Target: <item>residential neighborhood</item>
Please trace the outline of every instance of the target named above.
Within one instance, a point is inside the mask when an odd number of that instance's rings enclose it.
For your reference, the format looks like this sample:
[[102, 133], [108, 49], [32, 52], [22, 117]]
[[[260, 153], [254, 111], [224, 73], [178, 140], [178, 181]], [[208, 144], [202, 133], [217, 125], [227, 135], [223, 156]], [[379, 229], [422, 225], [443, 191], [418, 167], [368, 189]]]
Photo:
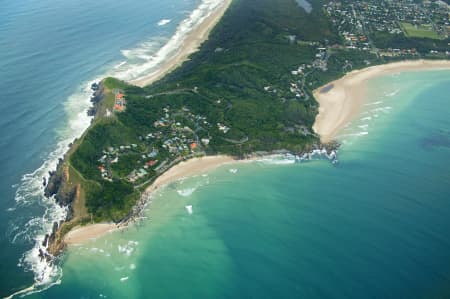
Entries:
[[[110, 147], [103, 149], [102, 156], [98, 161], [98, 169], [102, 178], [112, 182], [114, 178], [126, 178], [126, 180], [136, 185], [150, 181], [170, 167], [184, 159], [198, 155], [204, 155], [204, 150], [208, 146], [211, 139], [208, 134], [208, 130], [213, 126], [207, 121], [206, 117], [192, 113], [189, 108], [185, 107], [179, 110], [172, 111], [170, 107], [164, 107], [161, 111], [161, 117], [153, 122], [153, 129], [139, 136], [140, 143], [125, 144], [115, 147]], [[116, 106], [125, 107], [124, 93], [118, 91], [115, 95], [116, 102], [114, 110], [120, 113], [124, 108], [119, 110]], [[222, 124], [216, 124], [219, 130], [226, 134], [230, 128]]]
[[[444, 40], [448, 38], [450, 30], [450, 23], [449, 18], [450, 6], [446, 3], [442, 1], [424, 1], [402, 0], [397, 1], [385, 0], [365, 0], [359, 1], [344, 0], [340, 1], [331, 1], [323, 7], [344, 40], [346, 48], [378, 52], [383, 56], [418, 55], [416, 47], [400, 48], [391, 47], [384, 49], [379, 49], [371, 39], [374, 36], [385, 36], [384, 34], [403, 36], [409, 38], [425, 38], [439, 40]], [[430, 54], [449, 54], [448, 51], [440, 51], [436, 50], [430, 50]]]

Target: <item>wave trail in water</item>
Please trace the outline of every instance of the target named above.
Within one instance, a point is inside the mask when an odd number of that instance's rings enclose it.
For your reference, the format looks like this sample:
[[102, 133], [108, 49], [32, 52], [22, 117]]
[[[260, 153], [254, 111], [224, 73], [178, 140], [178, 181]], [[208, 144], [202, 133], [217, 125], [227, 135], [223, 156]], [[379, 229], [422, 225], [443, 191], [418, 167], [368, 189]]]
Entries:
[[164, 19], [160, 20], [157, 24], [158, 26], [162, 26], [166, 25], [171, 22], [171, 19]]
[[90, 105], [90, 99], [91, 93], [90, 86], [92, 82], [86, 82], [80, 87], [78, 92], [70, 97], [64, 108], [69, 118], [66, 128], [61, 132], [60, 137], [55, 150], [49, 154], [44, 163], [37, 169], [31, 173], [23, 175], [15, 196], [16, 205], [12, 211], [18, 208], [24, 208], [39, 207], [44, 210], [43, 216], [30, 215], [20, 219], [20, 223], [16, 223], [12, 233], [12, 243], [16, 242], [33, 241], [35, 245], [29, 251], [25, 252], [20, 260], [18, 265], [28, 271], [34, 272], [34, 284], [33, 291], [44, 289], [58, 282], [62, 275], [61, 270], [53, 258], [48, 261], [44, 258], [39, 257], [40, 252], [48, 253], [43, 243], [46, 234], [51, 234], [54, 223], [59, 223], [67, 217], [67, 208], [59, 206], [54, 199], [45, 197], [42, 182], [44, 177], [48, 180], [49, 172], [55, 169], [59, 159], [65, 154], [69, 145], [75, 138], [79, 137], [82, 133], [90, 124], [91, 118], [87, 116], [86, 110]]
[[[160, 65], [170, 57], [177, 53], [189, 34], [194, 30], [222, 4], [222, 0], [204, 0], [188, 17], [179, 24], [175, 33], [169, 40], [159, 37], [143, 43], [136, 48], [125, 50], [121, 52], [130, 62], [120, 68], [112, 75], [123, 80], [136, 80], [154, 73]], [[163, 25], [163, 21], [169, 20], [163, 20], [159, 22]], [[169, 23], [164, 21], [164, 25]]]
[[[140, 78], [154, 72], [161, 63], [176, 53], [188, 34], [197, 28], [201, 22], [211, 14], [223, 1], [217, 0], [203, 0], [199, 6], [184, 20], [179, 24], [175, 33], [170, 39], [163, 37], [156, 37], [149, 41], [142, 43], [137, 47], [129, 50], [123, 50], [122, 54], [125, 58], [111, 66], [111, 69], [95, 79], [84, 82], [75, 93], [68, 98], [65, 104], [65, 111], [69, 118], [66, 126], [58, 131], [59, 138], [55, 150], [50, 153], [43, 164], [33, 172], [23, 175], [15, 196], [16, 206], [9, 208], [10, 213], [20, 208], [39, 207], [43, 209], [43, 216], [30, 215], [22, 218], [11, 225], [12, 242], [23, 242], [32, 240], [35, 244], [32, 249], [24, 253], [18, 264], [27, 271], [33, 271], [35, 282], [31, 292], [39, 291], [59, 282], [62, 276], [62, 271], [54, 259], [49, 261], [39, 258], [40, 251], [47, 251], [42, 244], [46, 234], [51, 234], [54, 222], [59, 223], [67, 217], [67, 209], [57, 205], [53, 198], [48, 199], [44, 196], [42, 182], [44, 177], [48, 179], [48, 173], [56, 168], [59, 158], [63, 157], [70, 143], [77, 138], [89, 127], [91, 119], [86, 112], [90, 105], [90, 98], [92, 94], [90, 87], [93, 82], [99, 82], [103, 77], [112, 76], [127, 81]], [[160, 21], [161, 26], [167, 24], [172, 20], [166, 19]]]

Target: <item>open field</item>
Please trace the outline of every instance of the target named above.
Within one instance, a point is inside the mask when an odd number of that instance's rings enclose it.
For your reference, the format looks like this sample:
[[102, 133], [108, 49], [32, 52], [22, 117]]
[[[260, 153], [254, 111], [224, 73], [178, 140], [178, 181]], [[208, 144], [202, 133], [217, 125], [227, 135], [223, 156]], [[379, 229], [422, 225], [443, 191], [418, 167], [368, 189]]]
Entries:
[[407, 37], [427, 38], [434, 39], [443, 39], [430, 27], [432, 26], [427, 26], [421, 25], [417, 26], [409, 23], [401, 22], [403, 23], [400, 23], [402, 29]]

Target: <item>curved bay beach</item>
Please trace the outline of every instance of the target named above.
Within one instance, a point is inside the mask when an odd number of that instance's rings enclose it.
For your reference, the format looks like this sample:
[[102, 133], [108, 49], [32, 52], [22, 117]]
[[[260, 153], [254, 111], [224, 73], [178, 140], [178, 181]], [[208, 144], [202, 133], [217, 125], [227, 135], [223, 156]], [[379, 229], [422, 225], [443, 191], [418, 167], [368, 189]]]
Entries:
[[316, 118], [313, 128], [316, 133], [320, 135], [322, 143], [326, 143], [334, 140], [339, 132], [358, 114], [365, 100], [366, 86], [369, 80], [380, 76], [402, 72], [434, 70], [443, 69], [450, 69], [450, 61], [446, 60], [415, 60], [411, 61], [404, 61], [381, 65], [373, 66], [360, 70], [356, 70], [349, 73], [340, 79], [327, 84], [315, 90], [314, 95], [319, 104], [319, 113]]
[[[142, 78], [136, 79], [129, 83], [142, 87], [149, 85], [160, 79], [177, 68], [188, 59], [190, 55], [197, 51], [203, 42], [207, 40], [210, 32], [221, 19], [231, 4], [232, 0], [225, 0], [209, 15], [200, 23], [185, 37], [178, 51], [161, 65], [156, 71]], [[192, 176], [203, 173], [218, 167], [225, 163], [234, 161], [233, 158], [226, 156], [210, 156], [212, 157], [195, 158], [188, 161], [179, 163], [158, 177], [155, 182], [148, 187], [144, 193], [148, 195], [160, 188], [170, 183], [186, 177]], [[79, 226], [73, 229], [64, 236], [64, 243], [68, 245], [79, 245], [99, 237], [105, 234], [124, 227], [113, 223], [98, 223], [84, 226]]]
[[[236, 160], [229, 156], [224, 156], [218, 155], [216, 156], [210, 156], [194, 158], [182, 162], [174, 166], [157, 178], [145, 191], [145, 198], [148, 198], [150, 195], [166, 185], [184, 178], [202, 174], [215, 169], [225, 164], [237, 162]], [[79, 245], [126, 226], [128, 224], [100, 223], [83, 226], [78, 226], [64, 236], [64, 242], [68, 245]]]
[[[320, 106], [319, 111], [313, 128], [315, 132], [321, 136], [321, 141], [325, 143], [333, 141], [337, 135], [359, 112], [365, 100], [366, 84], [371, 79], [384, 75], [410, 71], [421, 71], [443, 69], [450, 69], [450, 61], [442, 60], [430, 61], [424, 60], [398, 62], [382, 65], [373, 66], [360, 70], [352, 71], [340, 79], [329, 83], [315, 90], [314, 95]], [[180, 163], [174, 166], [160, 176], [145, 191], [146, 197], [165, 186], [180, 179], [205, 173], [225, 164], [238, 162], [231, 157], [218, 155], [191, 159]], [[63, 241], [68, 245], [79, 245], [125, 226], [111, 223], [99, 223], [75, 228], [66, 235]], [[175, 59], [176, 61], [172, 66], [159, 74], [155, 74], [145, 79], [146, 84], [150, 84], [171, 70], [179, 64], [178, 60], [188, 58], [180, 56], [180, 52]], [[217, 22], [208, 23], [213, 27]]]
[[[370, 67], [365, 69], [351, 72], [342, 78], [317, 89], [313, 94], [320, 104], [319, 113], [316, 118], [314, 129], [321, 137], [322, 142], [328, 142], [333, 140], [338, 132], [357, 114], [364, 100], [366, 81], [370, 79], [384, 74], [405, 71], [435, 69], [441, 68], [446, 69], [450, 68], [450, 61], [408, 61]], [[210, 32], [220, 20], [231, 4], [232, 0], [224, 0], [215, 11], [208, 16], [186, 36], [178, 52], [160, 66], [157, 71], [137, 80], [129, 82], [141, 87], [150, 85], [178, 67], [193, 54], [208, 37]], [[231, 156], [209, 156], [200, 158], [194, 158], [176, 165], [161, 175], [145, 191], [146, 197], [162, 187], [183, 178], [198, 175], [209, 171], [228, 163], [237, 162]], [[79, 245], [126, 226], [112, 223], [98, 223], [74, 228], [64, 238], [64, 242], [68, 245]]]
[[[314, 95], [320, 106], [313, 129], [320, 136], [323, 143], [333, 141], [338, 133], [358, 114], [365, 99], [366, 85], [369, 80], [384, 75], [410, 71], [421, 71], [441, 69], [450, 69], [450, 61], [442, 60], [430, 61], [424, 60], [398, 62], [382, 65], [373, 66], [360, 70], [353, 71], [341, 78], [315, 90]], [[183, 178], [198, 175], [214, 169], [224, 164], [236, 162], [231, 156], [210, 156], [208, 157], [196, 158], [177, 164], [159, 177], [156, 181], [147, 188], [145, 192], [147, 196], [164, 186]], [[79, 245], [108, 233], [122, 227], [111, 223], [99, 223], [75, 228], [65, 236], [64, 242], [69, 245]], [[166, 65], [170, 67], [142, 80], [141, 85], [150, 84], [179, 65], [179, 60], [184, 61], [189, 54], [185, 51], [180, 51], [171, 66], [169, 61]], [[210, 20], [208, 33], [216, 23]], [[202, 43], [198, 39], [197, 47]], [[225, 8], [219, 18], [226, 11]], [[134, 83], [140, 85], [139, 81]]]

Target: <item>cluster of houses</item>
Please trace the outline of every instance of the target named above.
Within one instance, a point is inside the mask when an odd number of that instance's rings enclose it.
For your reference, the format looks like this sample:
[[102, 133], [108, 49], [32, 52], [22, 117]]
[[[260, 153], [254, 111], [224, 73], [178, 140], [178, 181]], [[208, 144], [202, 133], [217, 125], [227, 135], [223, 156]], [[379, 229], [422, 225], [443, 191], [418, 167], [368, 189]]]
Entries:
[[[127, 155], [133, 155], [136, 159], [135, 168], [131, 170], [125, 179], [132, 183], [141, 183], [146, 180], [151, 179], [156, 173], [160, 173], [175, 162], [186, 157], [198, 154], [202, 154], [204, 147], [208, 146], [211, 139], [207, 133], [211, 126], [205, 117], [193, 113], [186, 107], [171, 114], [170, 107], [165, 107], [162, 112], [163, 116], [153, 123], [153, 130], [145, 135], [139, 137], [140, 142], [116, 147], [109, 147], [102, 152], [102, 156], [98, 161], [98, 169], [103, 179], [113, 181], [114, 172], [114, 164], [117, 163]], [[120, 92], [114, 93], [117, 100], [124, 99], [120, 95], [124, 93]], [[228, 127], [224, 126], [224, 131], [229, 131]], [[198, 135], [197, 131], [203, 132], [201, 136]], [[126, 101], [122, 101], [124, 106]]]
[[[339, 33], [343, 38], [346, 47], [350, 49], [354, 49], [369, 50], [370, 48], [365, 30], [366, 30], [364, 22], [357, 14], [357, 7], [360, 2], [356, 1], [332, 1], [325, 5], [325, 9], [330, 18], [334, 26], [339, 32]], [[386, 23], [384, 23], [385, 27]]]
[[407, 49], [391, 48], [389, 48], [379, 52], [380, 56], [390, 57], [401, 56], [407, 56], [405, 55], [411, 56], [415, 56], [419, 55], [419, 54], [415, 48]]
[[[164, 116], [158, 120], [154, 122], [154, 128], [165, 128], [165, 132], [161, 131], [151, 133], [145, 137], [146, 139], [155, 138], [162, 139], [162, 148], [167, 151], [173, 156], [186, 155], [201, 151], [200, 137], [195, 133], [198, 131], [205, 132], [209, 129], [210, 125], [206, 118], [206, 117], [192, 113], [189, 108], [184, 107], [179, 111], [171, 112], [169, 107], [164, 107], [163, 112]], [[205, 145], [209, 145], [209, 141], [207, 144], [203, 143]]]
[[[328, 51], [326, 47], [320, 46], [316, 48], [317, 52], [316, 53], [313, 61], [309, 64], [302, 64], [296, 69], [291, 71], [291, 75], [295, 77], [296, 82], [290, 82], [289, 90], [297, 99], [308, 100], [309, 96], [305, 88], [306, 88], [308, 75], [315, 70], [319, 70], [324, 72], [328, 70], [328, 57], [329, 59]], [[311, 83], [308, 84], [311, 85]]]
[[125, 110], [126, 106], [126, 101], [124, 92], [120, 90], [116, 89], [114, 91], [113, 89], [114, 99], [114, 105], [113, 107], [114, 111], [118, 112], [122, 112]]
[[324, 5], [324, 9], [330, 17], [333, 24], [345, 41], [346, 46], [353, 49], [370, 50], [370, 46], [368, 36], [371, 32], [377, 31], [384, 32], [391, 34], [405, 34], [402, 24], [409, 24], [413, 26], [427, 26], [443, 37], [448, 37], [449, 28], [449, 6], [441, 1], [425, 1], [403, 0], [394, 1], [386, 0], [341, 0], [339, 1], [332, 1]]
[[228, 132], [231, 128], [221, 123], [217, 123], [217, 127], [219, 130], [220, 131], [224, 133], [224, 134], [228, 133]]
[[[290, 94], [289, 96], [293, 96], [297, 99], [307, 101], [310, 97], [306, 90], [306, 85], [312, 86], [312, 83], [307, 80], [308, 76], [315, 70], [326, 71], [328, 70], [328, 60], [329, 58], [328, 49], [317, 42], [308, 42], [307, 45], [310, 46], [317, 46], [317, 51], [311, 63], [307, 64], [302, 64], [295, 69], [290, 72], [293, 78], [289, 85], [288, 90]], [[269, 85], [263, 87], [264, 91], [270, 93], [277, 93], [278, 90]], [[280, 91], [282, 94], [286, 94], [287, 92]]]

